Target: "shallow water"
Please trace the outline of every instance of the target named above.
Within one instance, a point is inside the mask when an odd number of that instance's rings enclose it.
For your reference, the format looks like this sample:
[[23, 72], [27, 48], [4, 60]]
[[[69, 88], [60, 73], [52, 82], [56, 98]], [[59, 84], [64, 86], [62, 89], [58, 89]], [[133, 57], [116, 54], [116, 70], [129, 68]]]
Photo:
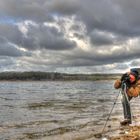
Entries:
[[[61, 81], [53, 82], [48, 81], [46, 82], [0, 82], [0, 139], [5, 140], [26, 140], [30, 139], [53, 140], [95, 140], [94, 134], [101, 131], [110, 111], [113, 104], [114, 100], [117, 95], [119, 91], [113, 89], [113, 81], [96, 81], [92, 82], [88, 81], [81, 81], [59, 82]], [[122, 119], [122, 109], [120, 100], [120, 96], [119, 98], [108, 123], [105, 131], [110, 130], [110, 134], [115, 134], [111, 130], [119, 127], [119, 120]], [[140, 99], [137, 98], [132, 101], [133, 113], [137, 115], [140, 107], [138, 103]], [[136, 122], [136, 115], [135, 120]]]

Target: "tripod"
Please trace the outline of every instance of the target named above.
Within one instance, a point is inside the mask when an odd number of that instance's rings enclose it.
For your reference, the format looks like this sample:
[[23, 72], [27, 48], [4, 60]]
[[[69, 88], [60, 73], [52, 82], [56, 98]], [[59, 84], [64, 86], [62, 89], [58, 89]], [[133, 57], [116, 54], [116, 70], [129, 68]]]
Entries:
[[115, 106], [117, 101], [120, 94], [121, 92], [122, 98], [122, 102], [124, 115], [124, 119], [129, 119], [130, 123], [132, 123], [132, 115], [131, 110], [130, 101], [132, 97], [129, 97], [127, 94], [127, 87], [125, 82], [122, 82], [121, 89], [114, 102], [110, 112], [108, 116], [106, 121], [102, 130], [102, 134], [103, 134], [106, 127], [107, 123], [108, 122], [113, 110]]

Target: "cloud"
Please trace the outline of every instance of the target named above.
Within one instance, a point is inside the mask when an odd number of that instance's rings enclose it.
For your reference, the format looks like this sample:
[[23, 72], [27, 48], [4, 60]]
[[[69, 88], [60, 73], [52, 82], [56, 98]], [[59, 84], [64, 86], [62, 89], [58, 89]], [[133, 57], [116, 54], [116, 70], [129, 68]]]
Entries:
[[24, 55], [29, 55], [29, 53], [25, 53], [27, 52], [21, 50], [14, 45], [10, 43], [4, 38], [0, 37], [0, 56], [4, 56], [15, 57], [20, 57]]
[[[9, 25], [11, 24], [5, 25], [0, 24], [0, 36], [6, 38], [7, 40], [8, 41], [20, 47], [22, 47], [31, 50], [35, 50], [45, 48], [43, 49], [61, 50], [74, 49], [72, 48], [76, 47], [76, 43], [74, 41], [70, 40], [69, 39], [65, 37], [63, 32], [59, 32], [57, 28], [53, 27], [48, 27], [43, 25], [37, 26], [31, 25], [33, 24], [28, 25], [24, 28], [27, 30], [26, 33], [21, 32], [20, 27], [21, 26], [14, 25]], [[21, 27], [22, 29], [23, 32], [23, 28]]]
[[9, 42], [20, 45], [22, 41], [22, 33], [18, 30], [17, 26], [9, 24], [0, 24], [0, 37], [4, 38]]
[[[17, 65], [17, 70], [20, 63], [25, 64], [27, 69], [37, 68], [38, 65], [43, 69], [55, 69], [59, 70], [65, 69], [70, 70], [70, 66], [75, 71], [79, 67], [93, 67], [89, 70], [102, 71], [109, 69], [112, 70], [116, 68], [119, 70], [125, 69], [125, 67], [133, 66], [139, 64], [134, 59], [139, 60], [140, 48], [139, 50], [140, 36], [140, 17], [139, 13], [140, 1], [136, 0], [98, 0], [53, 0], [49, 1], [43, 0], [7, 0], [1, 0], [0, 7], [0, 56], [18, 57], [19, 61], [14, 60]], [[86, 68], [81, 69], [87, 71]]]
[[8, 57], [1, 57], [0, 55], [0, 68], [3, 69], [6, 67], [16, 64], [14, 63], [16, 62], [12, 59]]
[[76, 43], [73, 41], [71, 41], [64, 37], [64, 34], [60, 32], [54, 28], [50, 28], [49, 30], [49, 28], [45, 30], [45, 28], [43, 29], [41, 29], [45, 31], [43, 35], [42, 32], [39, 34], [42, 34], [42, 37], [40, 39], [40, 46], [44, 47], [45, 48], [60, 50], [67, 49], [74, 49], [72, 48], [76, 47]]
[[41, 0], [41, 3], [40, 0], [30, 0], [32, 1], [24, 0], [19, 1], [17, 0], [2, 0], [0, 4], [0, 10], [1, 16], [6, 17], [4, 16], [10, 17], [16, 20], [32, 20], [38, 22], [48, 21], [52, 21], [53, 19], [54, 18], [50, 15], [49, 14], [45, 5], [46, 1], [47, 0]]
[[140, 65], [140, 59], [135, 59], [131, 61], [130, 64], [131, 67], [139, 67]]
[[20, 0], [22, 1], [14, 0], [2, 0], [0, 4], [0, 9], [1, 17], [10, 17], [18, 21], [19, 20], [31, 20], [37, 22], [46, 22], [44, 21], [50, 22], [54, 21], [54, 15], [59, 17], [60, 16], [70, 16], [74, 15], [85, 24], [89, 32], [95, 29], [104, 30], [111, 32], [120, 34], [126, 36], [138, 36], [140, 33], [139, 25], [140, 21], [139, 9], [140, 3], [138, 0], [133, 0], [133, 2], [130, 0], [113, 0], [115, 1], [107, 0], [74, 0], [53, 0], [49, 1], [43, 0], [41, 2], [38, 0]]
[[95, 31], [92, 32], [90, 36], [91, 43], [94, 45], [100, 46], [103, 45], [111, 45], [115, 44], [116, 40], [115, 42], [115, 37], [113, 35], [106, 32], [100, 31], [95, 30]]
[[76, 47], [76, 43], [74, 41], [70, 40], [67, 38], [65, 36], [63, 32], [58, 31], [58, 29], [54, 27], [50, 27], [42, 25], [38, 26], [34, 26], [30, 25], [28, 28], [27, 36], [23, 38], [23, 45], [22, 43], [23, 47], [24, 47], [30, 50], [38, 49], [42, 49], [59, 50], [68, 50], [72, 49]]
[[134, 0], [133, 2], [130, 0], [122, 0], [124, 1], [118, 0], [113, 0], [115, 1], [107, 0], [83, 0], [71, 1], [65, 0], [67, 1], [61, 0], [52, 0], [52, 1], [45, 4], [48, 8], [50, 13], [55, 13], [59, 15], [65, 16], [74, 15], [77, 17], [77, 20], [81, 20], [86, 26], [88, 31], [89, 32], [95, 29], [102, 30], [110, 32], [119, 34], [125, 36], [131, 37], [132, 36], [139, 36], [140, 34], [139, 24], [140, 22], [140, 15], [138, 14], [140, 11], [139, 9], [140, 3], [138, 0]]
[[52, 1], [47, 3], [47, 6], [50, 12], [54, 13], [58, 13], [64, 15], [71, 15], [75, 14], [79, 9], [80, 11], [80, 0], [75, 0], [77, 1], [73, 0], [69, 1], [70, 0], [58, 0], [60, 1], [56, 0], [52, 0]]

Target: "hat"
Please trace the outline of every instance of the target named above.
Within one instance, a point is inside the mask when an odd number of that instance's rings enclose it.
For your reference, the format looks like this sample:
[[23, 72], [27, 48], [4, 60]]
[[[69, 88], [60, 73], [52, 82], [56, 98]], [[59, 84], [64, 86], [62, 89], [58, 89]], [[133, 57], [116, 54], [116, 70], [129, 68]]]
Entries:
[[136, 68], [132, 68], [134, 69], [131, 69], [131, 73], [135, 75], [136, 76], [140, 75], [139, 74], [139, 73]]

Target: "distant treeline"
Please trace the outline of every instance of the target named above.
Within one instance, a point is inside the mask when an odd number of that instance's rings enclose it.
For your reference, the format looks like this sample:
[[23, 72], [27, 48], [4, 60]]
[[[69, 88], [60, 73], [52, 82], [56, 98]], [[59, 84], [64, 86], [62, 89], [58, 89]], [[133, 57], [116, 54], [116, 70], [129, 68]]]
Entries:
[[120, 77], [120, 74], [69, 74], [61, 73], [45, 72], [4, 72], [0, 73], [0, 80], [108, 80], [115, 79]]

